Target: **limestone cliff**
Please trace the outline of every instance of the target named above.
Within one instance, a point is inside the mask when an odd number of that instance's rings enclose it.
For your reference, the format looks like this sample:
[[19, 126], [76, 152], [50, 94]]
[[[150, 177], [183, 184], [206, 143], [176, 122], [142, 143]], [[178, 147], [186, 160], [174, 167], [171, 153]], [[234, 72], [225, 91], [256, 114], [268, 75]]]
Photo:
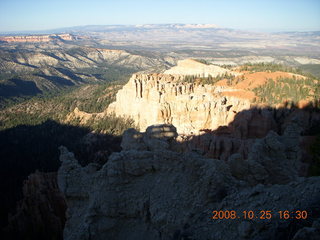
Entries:
[[233, 120], [235, 115], [239, 112], [250, 108], [251, 104], [249, 99], [223, 94], [232, 90], [225, 87], [209, 85], [197, 85], [194, 83], [187, 83], [183, 81], [184, 75], [156, 74], [133, 74], [128, 83], [117, 93], [116, 102], [109, 105], [107, 112], [114, 113], [118, 116], [132, 117], [141, 130], [145, 130], [147, 126], [154, 124], [161, 123], [172, 124], [176, 126], [178, 133], [187, 134], [197, 133], [203, 129], [216, 129], [220, 126], [227, 125]]

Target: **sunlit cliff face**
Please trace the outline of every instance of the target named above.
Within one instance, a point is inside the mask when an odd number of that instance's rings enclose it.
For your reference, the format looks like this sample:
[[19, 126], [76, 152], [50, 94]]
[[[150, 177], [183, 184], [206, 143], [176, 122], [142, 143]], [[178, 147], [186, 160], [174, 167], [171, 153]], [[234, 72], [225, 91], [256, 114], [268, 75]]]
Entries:
[[[282, 77], [304, 79], [304, 77], [296, 74], [281, 72], [263, 72], [251, 73], [247, 71], [233, 70], [233, 71], [216, 66], [204, 64], [191, 59], [187, 60], [179, 61], [177, 66], [165, 71], [165, 74], [134, 74], [129, 81], [117, 94], [116, 101], [109, 106], [107, 110], [108, 113], [114, 113], [118, 116], [124, 116], [132, 118], [140, 128], [141, 130], [145, 130], [149, 125], [163, 123], [172, 124], [176, 127], [179, 134], [194, 134], [206, 129], [214, 130], [221, 126], [226, 126], [230, 124], [238, 113], [257, 105], [255, 102], [258, 98], [255, 94], [254, 89], [265, 84], [269, 81], [278, 81]], [[228, 78], [221, 77], [221, 80], [213, 80], [213, 76], [217, 77], [222, 75]], [[188, 76], [198, 76], [190, 81], [186, 80]], [[205, 78], [205, 82], [201, 81]]]
[[147, 126], [158, 123], [166, 123], [175, 125], [180, 133], [189, 134], [193, 132], [197, 132], [203, 129], [215, 129], [222, 125], [228, 125], [233, 119], [236, 113], [250, 107], [250, 101], [247, 99], [242, 99], [231, 96], [223, 96], [222, 92], [226, 90], [219, 87], [199, 85], [192, 83], [188, 83], [178, 82], [184, 77], [177, 75], [166, 75], [161, 74], [157, 75], [133, 75], [127, 84], [118, 92], [116, 101], [109, 106], [108, 112], [113, 112], [118, 116], [124, 115], [133, 118], [143, 131]]

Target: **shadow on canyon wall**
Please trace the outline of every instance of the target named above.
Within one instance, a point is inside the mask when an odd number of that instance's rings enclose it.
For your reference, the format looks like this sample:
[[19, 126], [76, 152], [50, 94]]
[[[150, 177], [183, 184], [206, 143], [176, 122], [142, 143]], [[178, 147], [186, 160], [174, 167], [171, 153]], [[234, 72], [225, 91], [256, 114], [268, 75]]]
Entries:
[[316, 141], [320, 133], [320, 115], [319, 104], [311, 104], [307, 105], [303, 108], [298, 108], [294, 103], [281, 108], [273, 108], [269, 107], [261, 108], [253, 108], [239, 112], [235, 116], [234, 120], [227, 126], [222, 126], [214, 130], [206, 129], [202, 129], [202, 134], [189, 137], [185, 136], [181, 144], [181, 149], [193, 150], [206, 157], [224, 160], [228, 160], [229, 156], [235, 153], [239, 153], [243, 159], [247, 159], [249, 150], [255, 139], [265, 137], [271, 129], [279, 135], [282, 135], [289, 124], [295, 122], [301, 127], [300, 133], [302, 137], [300, 146], [302, 149], [303, 161], [309, 163], [313, 160], [311, 155], [315, 152], [319, 152], [319, 149], [314, 148], [310, 149], [311, 145]]
[[[56, 172], [60, 166], [58, 146], [65, 145], [70, 151], [74, 152], [81, 165], [86, 165], [91, 162], [95, 162], [101, 165], [105, 163], [111, 153], [121, 151], [121, 137], [109, 135], [92, 133], [90, 129], [61, 124], [50, 120], [39, 125], [33, 126], [27, 126], [23, 125], [0, 132], [0, 190], [1, 194], [0, 205], [0, 229], [7, 229], [0, 234], [9, 239], [62, 239], [62, 231], [65, 221], [64, 212], [66, 208], [65, 202], [58, 189], [56, 179]], [[202, 129], [202, 134], [195, 136], [178, 136], [175, 142], [175, 151], [193, 151], [207, 157], [219, 159], [227, 161], [232, 154], [239, 153], [245, 160], [254, 139], [265, 137], [270, 130], [275, 131], [281, 136], [287, 125], [293, 121], [301, 124], [301, 146], [304, 155], [305, 169], [300, 172], [302, 176], [309, 175], [309, 169], [313, 169], [313, 175], [320, 175], [319, 147], [317, 143], [320, 133], [320, 114], [319, 107], [310, 105], [300, 109], [296, 106], [292, 106], [277, 109], [269, 107], [263, 108], [254, 108], [237, 113], [233, 122], [226, 126], [222, 126], [215, 130]], [[293, 224], [291, 229], [284, 229], [293, 233], [297, 226]], [[28, 176], [38, 170], [45, 173], [38, 173]], [[10, 212], [10, 218], [8, 227], [8, 216]], [[314, 212], [320, 216], [320, 212]]]
[[[30, 200], [35, 201], [33, 205], [39, 204], [47, 199], [51, 199], [55, 197], [60, 197], [55, 194], [51, 195], [49, 188], [54, 191], [57, 189], [56, 174], [36, 174], [27, 180], [28, 176], [36, 171], [46, 172], [45, 173], [57, 171], [60, 165], [58, 147], [62, 145], [66, 146], [75, 153], [82, 165], [86, 165], [88, 161], [100, 163], [105, 162], [111, 152], [120, 151], [120, 147], [121, 137], [113, 136], [102, 134], [93, 134], [89, 128], [85, 128], [60, 124], [51, 120], [49, 120], [41, 124], [33, 126], [22, 125], [6, 130], [0, 131], [0, 191], [1, 195], [0, 202], [0, 228], [3, 229], [8, 223], [8, 213], [14, 214], [17, 202], [21, 200], [24, 194], [35, 194], [39, 191], [49, 191]], [[25, 229], [22, 222], [28, 223], [33, 216], [28, 216], [20, 219], [20, 223], [15, 225], [26, 234], [29, 234], [28, 239], [47, 239], [48, 235], [45, 229], [37, 228], [37, 226], [33, 226], [33, 230]], [[47, 218], [45, 211], [51, 207], [45, 207], [37, 213], [34, 213], [40, 222], [54, 226], [56, 224]], [[54, 206], [55, 202], [51, 201], [53, 208], [64, 209], [63, 202], [61, 199], [57, 201], [58, 206]], [[28, 187], [22, 191], [23, 183], [25, 179], [27, 184], [34, 185], [33, 188], [43, 188], [41, 189], [28, 189]], [[17, 235], [16, 239], [22, 239], [23, 234]], [[59, 221], [59, 217], [63, 217], [62, 221], [64, 224], [64, 216], [57, 216]], [[19, 230], [10, 232], [17, 234]], [[19, 206], [25, 211], [25, 207]], [[62, 239], [58, 237], [53, 239]], [[25, 205], [26, 203], [19, 204]]]

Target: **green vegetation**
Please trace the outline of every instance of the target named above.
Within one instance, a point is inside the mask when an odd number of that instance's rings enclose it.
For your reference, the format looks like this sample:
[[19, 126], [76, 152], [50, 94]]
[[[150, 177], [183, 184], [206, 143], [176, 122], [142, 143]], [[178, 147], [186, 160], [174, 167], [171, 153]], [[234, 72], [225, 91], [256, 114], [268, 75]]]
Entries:
[[208, 60], [202, 59], [192, 59], [203, 64], [210, 65], [210, 62], [206, 61]]
[[[74, 87], [66, 89], [58, 93], [48, 93], [34, 97], [19, 104], [12, 105], [0, 111], [0, 130], [11, 128], [20, 125], [26, 125], [33, 126], [38, 125], [48, 120], [53, 120], [59, 122], [65, 120], [67, 114], [74, 110], [77, 106], [81, 111], [90, 112], [101, 112], [105, 110], [109, 104], [115, 100], [116, 92], [123, 86], [118, 84], [108, 83], [103, 84], [85, 85], [78, 87]], [[95, 130], [103, 130], [104, 132], [113, 131], [119, 133], [122, 125], [127, 124], [127, 126], [132, 127], [129, 121], [120, 119], [115, 117], [110, 117], [110, 122], [115, 123], [117, 120], [121, 126], [117, 126], [116, 130], [112, 130], [108, 123], [107, 124], [108, 119], [101, 119], [100, 122], [91, 123], [85, 126]]]
[[313, 75], [318, 78], [320, 78], [320, 64], [306, 64], [299, 66], [299, 70], [300, 69], [305, 73], [309, 73]]
[[215, 77], [213, 77], [210, 75], [207, 77], [206, 77], [199, 75], [189, 75], [185, 76], [182, 82], [190, 83], [205, 84], [213, 84], [221, 80], [225, 79], [229, 80], [228, 81], [229, 86], [235, 78], [235, 76], [226, 72], [225, 74], [220, 74]]
[[[0, 109], [13, 103], [19, 103], [34, 96], [53, 91], [59, 91], [74, 86], [85, 84], [92, 84], [116, 81], [120, 83], [127, 81], [131, 74], [140, 70], [138, 63], [122, 64], [124, 57], [115, 58], [107, 60], [103, 58], [91, 58], [91, 53], [96, 53], [95, 48], [76, 46], [68, 48], [63, 47], [55, 50], [49, 49], [29, 50], [22, 48], [16, 51], [4, 50], [0, 50]], [[37, 60], [37, 54], [44, 58], [39, 62], [32, 60]]]
[[[130, 76], [135, 71], [124, 67], [112, 67], [108, 66], [103, 66], [96, 68], [90, 68], [78, 69], [75, 74], [68, 70], [61, 68], [57, 69], [63, 77], [45, 75], [38, 72], [30, 73], [20, 73], [20, 77], [5, 79], [0, 81], [0, 110], [10, 105], [22, 102], [35, 96], [46, 95], [54, 93], [55, 94], [64, 93], [69, 88], [73, 89], [80, 85], [91, 83], [98, 84], [110, 83], [123, 84], [127, 82]], [[41, 83], [37, 86], [35, 82]]]
[[129, 118], [123, 118], [117, 117], [114, 115], [109, 115], [97, 120], [92, 120], [88, 122], [88, 123], [84, 125], [92, 129], [97, 132], [106, 133], [115, 136], [119, 136], [123, 134], [123, 132], [129, 128], [138, 128], [135, 124], [133, 119]]
[[275, 81], [269, 78], [267, 84], [261, 86], [254, 89], [253, 90], [258, 97], [261, 103], [266, 103], [270, 105], [282, 103], [286, 101], [289, 102], [297, 102], [304, 99], [315, 99], [320, 96], [320, 90], [319, 86], [320, 82], [319, 80], [309, 78], [303, 79], [292, 77], [294, 78], [279, 78]]
[[241, 66], [240, 70], [242, 71], [259, 72], [274, 72], [279, 71], [295, 73], [299, 74], [303, 72], [302, 71], [291, 67], [273, 63], [268, 63], [262, 62], [264, 63], [247, 63], [242, 66]]
[[274, 72], [278, 71], [287, 72], [293, 73], [305, 76], [309, 78], [317, 78], [311, 74], [310, 71], [308, 71], [304, 72], [304, 71], [298, 68], [294, 68], [289, 66], [281, 65], [283, 64], [267, 63], [257, 63], [251, 64], [253, 63], [248, 63], [241, 66], [240, 70], [243, 71], [249, 71], [250, 73], [257, 72]]
[[232, 70], [235, 66], [236, 65], [224, 64], [222, 65], [217, 65], [219, 66], [226, 69]]
[[125, 67], [121, 67], [113, 65], [103, 64], [98, 64], [98, 67], [90, 68], [82, 68], [78, 70], [78, 74], [82, 74], [90, 76], [94, 76], [95, 78], [103, 81], [112, 82], [124, 83], [127, 82], [132, 73], [137, 72], [134, 69]]

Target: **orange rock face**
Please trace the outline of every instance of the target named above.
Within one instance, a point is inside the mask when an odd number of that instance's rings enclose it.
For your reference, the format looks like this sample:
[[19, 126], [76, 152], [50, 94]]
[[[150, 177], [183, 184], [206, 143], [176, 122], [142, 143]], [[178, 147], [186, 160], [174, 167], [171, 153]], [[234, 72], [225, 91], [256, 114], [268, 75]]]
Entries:
[[242, 76], [244, 76], [244, 80], [235, 85], [236, 88], [243, 89], [253, 89], [267, 83], [269, 78], [270, 79], [276, 80], [279, 78], [291, 78], [294, 76], [303, 79], [304, 77], [300, 75], [285, 72], [281, 72], [277, 71], [279, 72], [262, 72], [250, 73], [246, 73]]

